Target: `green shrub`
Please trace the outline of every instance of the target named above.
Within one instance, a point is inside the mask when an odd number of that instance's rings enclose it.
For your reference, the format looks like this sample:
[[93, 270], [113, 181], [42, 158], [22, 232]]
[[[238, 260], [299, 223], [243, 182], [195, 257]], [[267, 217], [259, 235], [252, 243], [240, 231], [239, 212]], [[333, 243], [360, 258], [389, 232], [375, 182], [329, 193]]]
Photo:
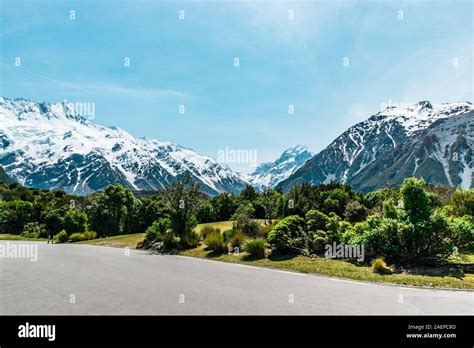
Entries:
[[391, 274], [393, 273], [393, 269], [387, 265], [383, 259], [382, 258], [378, 258], [374, 260], [372, 264], [372, 268], [373, 272], [381, 274]]
[[209, 234], [214, 233], [219, 233], [222, 231], [218, 228], [217, 228], [210, 226], [204, 226], [200, 229], [200, 233], [203, 240], [206, 239]]
[[369, 227], [368, 223], [365, 221], [356, 223], [353, 225], [348, 224], [346, 221], [342, 221], [340, 227], [342, 233], [341, 235], [341, 239], [344, 244], [358, 244], [355, 242], [355, 238], [362, 235]]
[[473, 250], [474, 246], [474, 219], [465, 216], [461, 218], [454, 218], [449, 221], [449, 226], [453, 234], [453, 239], [459, 251], [464, 252]]
[[213, 232], [215, 233], [211, 233], [206, 237], [205, 242], [205, 243], [210, 251], [211, 250], [217, 254], [221, 254], [225, 252], [227, 250], [226, 246], [224, 242], [224, 239], [221, 233]]
[[74, 233], [69, 236], [69, 238], [71, 241], [72, 242], [77, 242], [87, 240], [95, 239], [97, 234], [93, 231], [86, 231], [88, 232], [78, 233]]
[[258, 221], [254, 220], [250, 220], [243, 224], [241, 226], [241, 230], [245, 235], [254, 237], [258, 236], [261, 232], [260, 225]]
[[278, 253], [291, 252], [289, 253], [302, 252], [306, 247], [306, 236], [304, 230], [303, 230], [305, 222], [302, 218], [296, 215], [289, 216], [280, 221], [270, 232], [268, 236], [268, 240], [272, 248]]
[[153, 242], [158, 239], [158, 237], [164, 234], [167, 230], [171, 228], [171, 220], [168, 218], [161, 218], [156, 221], [154, 221], [152, 225], [148, 227], [145, 233], [145, 243], [149, 244]]
[[[222, 233], [224, 240], [225, 241], [230, 241], [235, 234], [237, 230], [233, 229], [228, 229], [230, 230], [226, 230]], [[217, 230], [216, 232], [218, 232]]]
[[181, 244], [182, 247], [187, 248], [193, 248], [197, 246], [199, 242], [200, 238], [200, 235], [196, 232], [193, 230], [191, 230], [184, 234], [183, 236], [180, 240]]
[[274, 222], [274, 223], [262, 225], [260, 225], [259, 237], [266, 239], [267, 239], [269, 234], [272, 229], [276, 226], [277, 222]]
[[68, 236], [65, 230], [63, 230], [54, 236], [54, 241], [57, 243], [66, 243], [68, 240]]
[[474, 216], [474, 189], [471, 188], [467, 190], [457, 189], [453, 194], [451, 198], [451, 204], [453, 208], [453, 211], [456, 216], [462, 216], [466, 215], [470, 216]]
[[164, 234], [159, 236], [157, 240], [163, 242], [163, 246], [165, 250], [173, 250], [178, 249], [181, 243], [181, 238], [175, 234], [173, 232], [170, 228]]
[[355, 235], [352, 240], [353, 244], [364, 245], [366, 256], [374, 258], [380, 256], [384, 257], [391, 262], [394, 262], [403, 259], [406, 254], [405, 241], [412, 238], [414, 231], [414, 227], [411, 223], [405, 222], [401, 222], [397, 220], [388, 218], [383, 218], [376, 216], [370, 216], [368, 219], [368, 227], [361, 235]]
[[341, 220], [339, 216], [332, 212], [327, 215], [317, 210], [311, 209], [313, 210], [308, 211], [305, 217], [306, 235], [306, 243], [313, 253], [320, 254], [324, 253], [325, 245], [335, 242], [340, 243], [343, 228], [347, 229], [347, 224], [341, 225]]
[[32, 222], [24, 225], [23, 231], [19, 234], [22, 236], [28, 238], [36, 238], [45, 237], [47, 236], [47, 232], [45, 228], [45, 225], [37, 223], [38, 222]]
[[346, 204], [344, 215], [345, 219], [353, 223], [358, 222], [364, 221], [366, 219], [368, 210], [367, 209], [364, 205], [357, 201], [351, 201]]
[[265, 256], [265, 240], [261, 238], [256, 238], [258, 239], [252, 239], [246, 240], [244, 244], [243, 245], [243, 250], [247, 252], [251, 257], [256, 258], [264, 258]]
[[260, 232], [260, 224], [255, 220], [251, 218], [255, 211], [251, 203], [246, 202], [240, 205], [236, 212], [231, 218], [233, 221], [233, 229], [242, 231], [245, 235], [249, 236], [254, 237], [258, 236]]
[[315, 253], [316, 254], [323, 254], [325, 251], [325, 246], [328, 244], [332, 244], [333, 241], [330, 239], [327, 232], [322, 230], [312, 231], [310, 234], [310, 239], [309, 243], [310, 243], [311, 252]]
[[238, 231], [236, 231], [230, 239], [229, 241], [231, 244], [233, 248], [242, 246], [246, 238], [246, 237], [242, 232]]

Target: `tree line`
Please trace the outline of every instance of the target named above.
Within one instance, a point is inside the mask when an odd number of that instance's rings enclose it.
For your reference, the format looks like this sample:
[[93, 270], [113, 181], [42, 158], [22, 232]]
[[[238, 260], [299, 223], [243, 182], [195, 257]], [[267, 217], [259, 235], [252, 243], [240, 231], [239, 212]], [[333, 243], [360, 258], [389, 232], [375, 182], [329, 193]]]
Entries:
[[[187, 177], [148, 197], [138, 198], [134, 193], [118, 184], [108, 186], [104, 191], [85, 196], [68, 195], [62, 190], [51, 191], [27, 188], [17, 184], [0, 184], [0, 233], [21, 234], [26, 237], [56, 236], [59, 242], [69, 239], [77, 240], [135, 233], [147, 233], [143, 245], [148, 248], [159, 241], [162, 248], [192, 248], [203, 242], [220, 252], [243, 246], [247, 239], [247, 249], [264, 256], [270, 248], [272, 253], [292, 253], [308, 255], [323, 255], [325, 245], [335, 242], [351, 245], [364, 245], [369, 257], [382, 257], [393, 264], [431, 262], [458, 252], [472, 252], [474, 239], [474, 191], [426, 184], [423, 180], [412, 178], [406, 179], [401, 188], [385, 188], [365, 194], [354, 191], [350, 185], [337, 183], [315, 185], [305, 184], [296, 186], [287, 193], [272, 188], [259, 193], [249, 185], [239, 194], [223, 193], [210, 198], [203, 194], [198, 183]], [[231, 231], [204, 230], [198, 233], [195, 228], [198, 223], [233, 220]]]

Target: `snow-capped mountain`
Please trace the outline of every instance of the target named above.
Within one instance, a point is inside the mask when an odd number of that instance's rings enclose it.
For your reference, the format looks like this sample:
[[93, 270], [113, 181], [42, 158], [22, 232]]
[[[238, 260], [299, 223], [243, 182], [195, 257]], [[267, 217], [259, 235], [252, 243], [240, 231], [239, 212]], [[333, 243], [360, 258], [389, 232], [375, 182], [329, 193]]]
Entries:
[[368, 191], [386, 185], [399, 185], [405, 177], [415, 176], [424, 178], [427, 182], [445, 184], [466, 188], [473, 187], [472, 173], [473, 133], [473, 105], [468, 102], [461, 102], [433, 105], [429, 102], [425, 101], [403, 107], [390, 106], [386, 108], [362, 122], [350, 128], [288, 178], [277, 186], [288, 191], [292, 186], [303, 183], [319, 184], [334, 181], [352, 184], [357, 190]]
[[309, 159], [314, 156], [314, 153], [309, 150], [306, 146], [298, 145], [284, 151], [280, 156], [280, 157], [273, 162], [261, 163], [252, 173], [248, 175], [247, 180], [255, 187], [260, 190], [267, 188], [274, 188], [279, 183], [287, 178], [305, 163]]
[[91, 122], [79, 115], [66, 103], [38, 103], [25, 99], [9, 99], [0, 97], [0, 163], [10, 177], [27, 186], [51, 189], [62, 189], [69, 193], [78, 194], [87, 194], [105, 188], [108, 184], [119, 183], [128, 188], [139, 190], [153, 190], [162, 188], [164, 185], [189, 174], [200, 182], [204, 192], [213, 195], [223, 192], [239, 192], [248, 183], [229, 169], [219, 164], [209, 157], [200, 155], [192, 150], [173, 143], [137, 138], [118, 128], [98, 125]]

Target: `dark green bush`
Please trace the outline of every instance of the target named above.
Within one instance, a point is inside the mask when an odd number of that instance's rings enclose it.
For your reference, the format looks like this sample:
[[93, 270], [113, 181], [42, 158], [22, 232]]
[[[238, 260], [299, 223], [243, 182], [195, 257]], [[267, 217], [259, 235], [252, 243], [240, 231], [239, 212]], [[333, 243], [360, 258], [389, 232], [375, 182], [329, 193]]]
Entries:
[[258, 236], [261, 232], [261, 230], [259, 222], [255, 220], [250, 220], [241, 226], [241, 230], [245, 235], [249, 236], [254, 237]]
[[410, 223], [406, 223], [393, 219], [383, 218], [376, 216], [370, 216], [368, 219], [368, 228], [361, 234], [355, 236], [353, 240], [354, 244], [364, 245], [366, 256], [374, 258], [374, 257], [383, 256], [392, 262], [399, 260], [406, 254], [404, 244], [405, 236], [412, 236], [415, 227]]
[[164, 234], [168, 230], [171, 228], [171, 220], [168, 218], [161, 218], [156, 221], [148, 228], [147, 229], [145, 233], [145, 243], [149, 244], [153, 242], [158, 239], [158, 237]]
[[211, 233], [206, 237], [205, 242], [206, 246], [207, 244], [207, 248], [217, 254], [221, 254], [227, 251], [227, 248], [224, 242], [224, 239], [221, 233], [213, 232], [215, 233]]
[[270, 232], [268, 236], [268, 240], [275, 252], [280, 253], [291, 252], [289, 253], [302, 252], [306, 248], [306, 244], [304, 228], [305, 222], [301, 217], [295, 215], [289, 216], [280, 221]]
[[256, 258], [264, 258], [265, 256], [265, 240], [261, 238], [256, 238], [258, 239], [252, 239], [246, 240], [244, 244], [243, 245], [243, 250], [247, 252], [251, 257]]
[[36, 222], [33, 222], [25, 224], [23, 230], [20, 235], [27, 238], [34, 238], [47, 237], [47, 232], [44, 225]]
[[66, 232], [66, 231], [63, 230], [54, 236], [54, 241], [57, 243], [66, 243], [68, 240], [68, 236]]

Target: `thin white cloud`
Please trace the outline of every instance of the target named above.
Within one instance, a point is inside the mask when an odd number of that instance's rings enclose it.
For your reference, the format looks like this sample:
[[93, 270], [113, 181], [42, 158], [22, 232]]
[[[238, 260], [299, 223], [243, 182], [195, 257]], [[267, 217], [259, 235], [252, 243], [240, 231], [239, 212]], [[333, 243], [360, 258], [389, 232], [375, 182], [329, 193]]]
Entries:
[[165, 88], [161, 89], [151, 88], [133, 87], [116, 84], [94, 84], [96, 85], [85, 86], [87, 90], [92, 90], [95, 92], [102, 92], [114, 94], [118, 94], [125, 95], [130, 97], [139, 98], [164, 98], [162, 99], [171, 98], [190, 98], [190, 96], [183, 92], [171, 89], [167, 89]]
[[16, 68], [17, 71], [20, 71], [39, 78], [62, 85], [64, 87], [73, 89], [88, 93], [101, 93], [116, 94], [134, 98], [149, 98], [162, 99], [175, 98], [188, 99], [192, 97], [188, 94], [177, 90], [164, 88], [154, 88], [134, 87], [120, 84], [102, 83], [82, 84], [84, 83], [72, 83], [67, 81], [63, 81], [43, 74], [38, 73], [22, 68]]

